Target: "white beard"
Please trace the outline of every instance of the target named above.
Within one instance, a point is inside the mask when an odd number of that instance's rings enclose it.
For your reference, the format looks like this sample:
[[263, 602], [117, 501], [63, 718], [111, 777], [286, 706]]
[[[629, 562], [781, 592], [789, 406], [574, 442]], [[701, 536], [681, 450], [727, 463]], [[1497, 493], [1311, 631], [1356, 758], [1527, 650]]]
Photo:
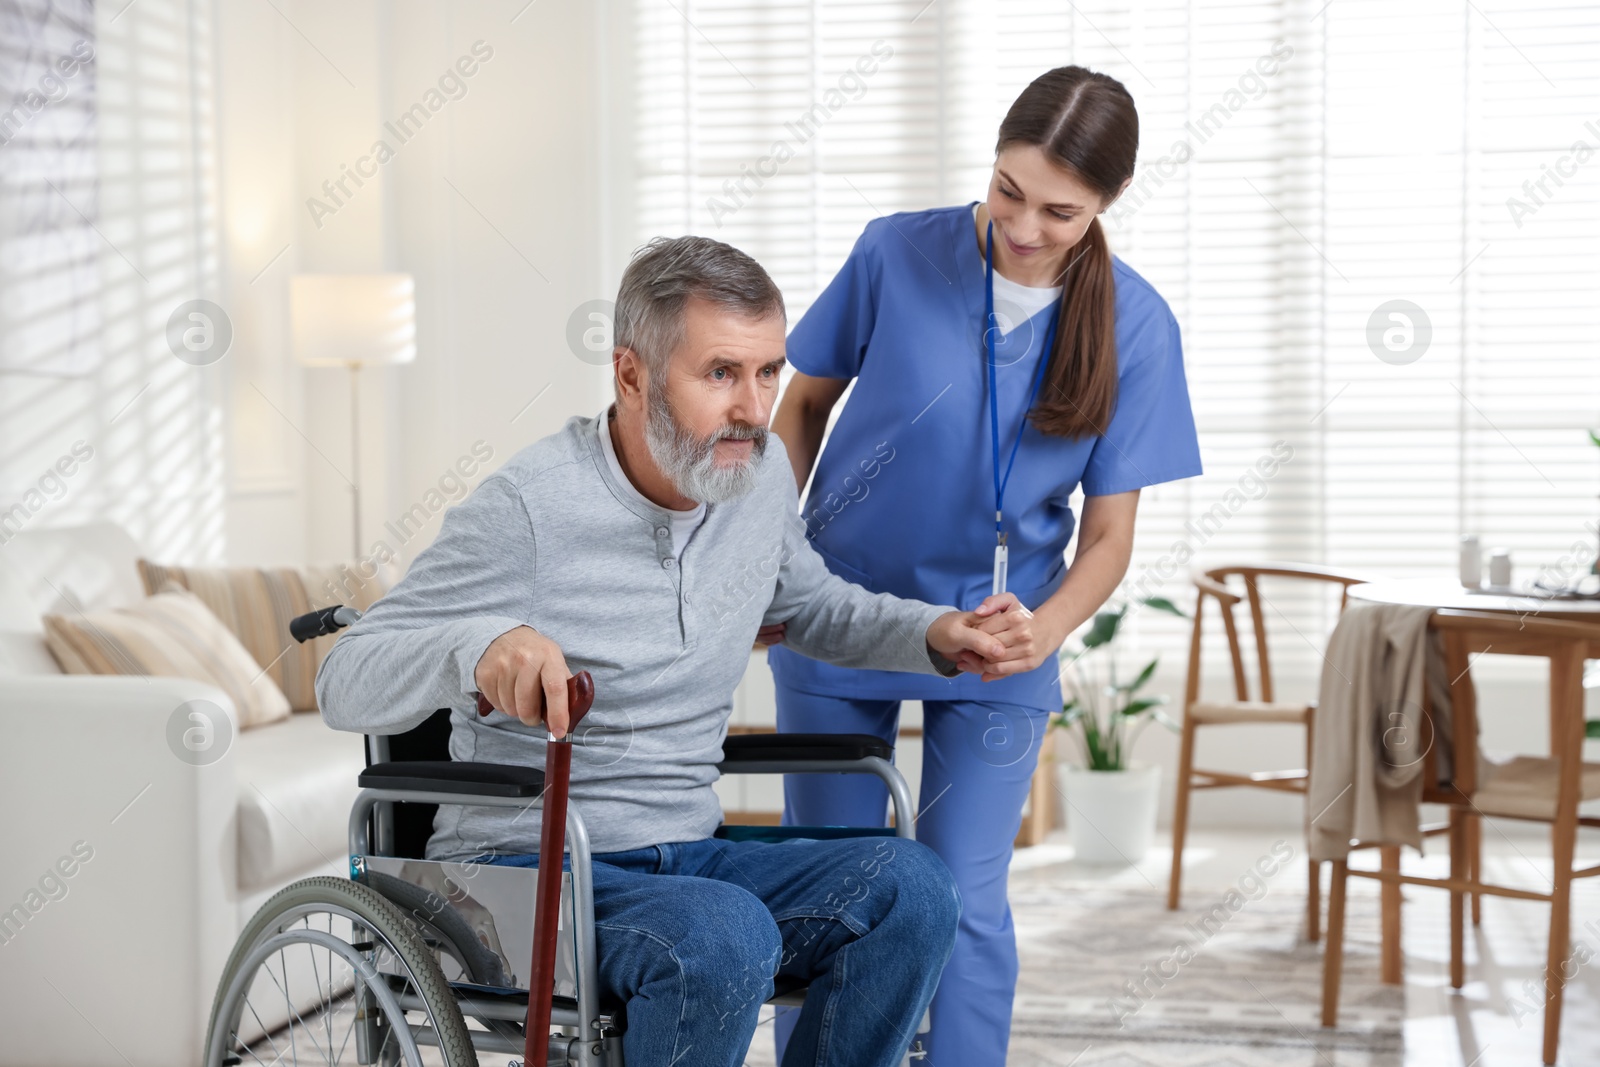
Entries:
[[[645, 438], [651, 457], [682, 495], [694, 501], [712, 504], [730, 501], [748, 493], [754, 486], [769, 432], [766, 428], [730, 424], [718, 429], [703, 440], [697, 438], [677, 421], [661, 389], [653, 385], [649, 389]], [[717, 467], [714, 450], [717, 440], [724, 437], [753, 440], [751, 457], [733, 466]]]

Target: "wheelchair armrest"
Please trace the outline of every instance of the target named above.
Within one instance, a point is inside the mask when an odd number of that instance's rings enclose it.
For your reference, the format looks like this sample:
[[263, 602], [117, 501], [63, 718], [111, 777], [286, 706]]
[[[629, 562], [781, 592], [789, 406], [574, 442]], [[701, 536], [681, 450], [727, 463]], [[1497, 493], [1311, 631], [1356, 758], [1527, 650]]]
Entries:
[[363, 788], [452, 793], [472, 796], [519, 797], [538, 797], [544, 791], [544, 774], [542, 769], [521, 766], [487, 763], [444, 761], [392, 761], [373, 765], [361, 773], [357, 782]]
[[873, 757], [889, 760], [893, 754], [893, 745], [871, 734], [832, 734], [778, 733], [733, 735], [726, 738], [723, 745], [723, 765], [745, 762], [789, 761], [828, 761], [855, 760]]

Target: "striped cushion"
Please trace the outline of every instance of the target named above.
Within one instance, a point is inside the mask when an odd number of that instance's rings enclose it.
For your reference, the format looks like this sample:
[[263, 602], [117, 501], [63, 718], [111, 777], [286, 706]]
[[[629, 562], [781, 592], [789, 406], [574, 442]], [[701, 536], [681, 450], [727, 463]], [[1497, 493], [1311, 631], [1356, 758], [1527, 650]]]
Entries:
[[188, 678], [213, 684], [230, 695], [242, 730], [287, 718], [291, 709], [283, 693], [232, 634], [198, 597], [185, 591], [163, 592], [130, 606], [69, 615], [45, 615], [43, 620], [47, 645], [68, 674], [118, 674]]
[[293, 617], [326, 606], [343, 603], [365, 611], [393, 584], [393, 568], [379, 569], [374, 577], [363, 579], [359, 565], [325, 565], [303, 569], [234, 567], [226, 568], [162, 566], [140, 558], [138, 568], [147, 593], [155, 594], [172, 582], [196, 595], [215, 613], [286, 696], [293, 711], [317, 711], [314, 684], [317, 669], [336, 638], [332, 634], [301, 645], [289, 636], [288, 623]]

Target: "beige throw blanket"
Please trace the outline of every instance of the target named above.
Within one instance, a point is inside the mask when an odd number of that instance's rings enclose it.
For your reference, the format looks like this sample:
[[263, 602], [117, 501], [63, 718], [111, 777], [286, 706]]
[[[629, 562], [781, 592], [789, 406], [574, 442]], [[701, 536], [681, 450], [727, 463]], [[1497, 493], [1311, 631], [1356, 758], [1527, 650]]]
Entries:
[[[1449, 777], [1451, 763], [1448, 733], [1450, 694], [1441, 637], [1428, 629], [1429, 607], [1355, 603], [1346, 608], [1328, 643], [1315, 716], [1312, 764], [1307, 807], [1309, 855], [1315, 860], [1344, 859], [1353, 841], [1422, 847], [1419, 812], [1425, 754], [1437, 746], [1441, 779]], [[1440, 735], [1422, 719], [1424, 685]]]

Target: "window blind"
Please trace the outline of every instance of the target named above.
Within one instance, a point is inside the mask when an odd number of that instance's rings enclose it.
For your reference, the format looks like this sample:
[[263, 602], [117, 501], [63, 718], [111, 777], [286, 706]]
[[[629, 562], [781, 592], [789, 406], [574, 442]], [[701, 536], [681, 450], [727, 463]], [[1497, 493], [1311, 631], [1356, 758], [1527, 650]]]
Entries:
[[[1076, 62], [1118, 77], [1140, 107], [1141, 145], [1135, 185], [1104, 218], [1114, 251], [1159, 288], [1180, 320], [1206, 475], [1145, 491], [1127, 587], [1188, 600], [1188, 565], [1284, 558], [1380, 575], [1452, 577], [1461, 533], [1512, 548], [1518, 577], [1575, 575], [1596, 557], [1600, 454], [1585, 433], [1600, 420], [1600, 64], [1600, 7], [1581, 2], [1264, 0], [1217, 5], [1190, 0], [851, 3], [636, 0], [638, 237], [695, 231], [737, 244], [769, 267], [797, 320], [871, 217], [984, 197], [999, 118], [1026, 81], [1053, 66]], [[1266, 587], [1278, 671], [1313, 677], [1334, 601]], [[1153, 612], [1138, 619], [1139, 642], [1182, 659], [1184, 624]], [[845, 77], [874, 47], [883, 54], [870, 74]]]
[[87, 0], [57, 4], [39, 0], [16, 0], [0, 9], [0, 370], [62, 376], [85, 374], [98, 364], [100, 316], [95, 189], [97, 145], [94, 11]]
[[[220, 405], [231, 364], [222, 358], [201, 367], [179, 358], [169, 330], [188, 301], [219, 298], [211, 5], [185, 0], [143, 0], [106, 5], [20, 0], [0, 5], [0, 86], [7, 93], [0, 107], [13, 107], [43, 83], [43, 102], [8, 127], [0, 119], [0, 412], [0, 541], [21, 529], [102, 519], [118, 522], [152, 555], [201, 561], [219, 558], [223, 548], [226, 430]], [[84, 460], [65, 482], [49, 472], [68, 455]], [[60, 60], [81, 59], [70, 76], [61, 72]], [[58, 72], [62, 86], [42, 82], [46, 69]]]

